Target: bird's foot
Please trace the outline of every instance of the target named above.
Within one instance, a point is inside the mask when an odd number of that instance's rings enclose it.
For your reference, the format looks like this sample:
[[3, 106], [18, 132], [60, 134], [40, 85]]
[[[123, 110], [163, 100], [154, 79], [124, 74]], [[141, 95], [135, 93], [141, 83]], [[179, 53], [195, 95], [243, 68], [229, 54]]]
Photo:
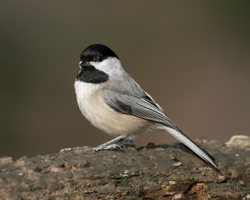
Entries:
[[91, 149], [95, 151], [104, 150], [111, 150], [120, 149], [121, 151], [121, 146], [116, 144], [111, 144], [107, 146], [105, 145], [100, 145], [96, 147], [95, 147]]
[[95, 151], [97, 151], [105, 149], [117, 149], [117, 148], [121, 149], [120, 145], [118, 144], [111, 144], [113, 143], [119, 141], [117, 142], [123, 141], [124, 137], [125, 136], [118, 136], [118, 137], [105, 143], [93, 148], [91, 148]]
[[134, 141], [130, 140], [121, 140], [117, 142], [116, 145], [128, 147], [136, 147], [136, 145]]

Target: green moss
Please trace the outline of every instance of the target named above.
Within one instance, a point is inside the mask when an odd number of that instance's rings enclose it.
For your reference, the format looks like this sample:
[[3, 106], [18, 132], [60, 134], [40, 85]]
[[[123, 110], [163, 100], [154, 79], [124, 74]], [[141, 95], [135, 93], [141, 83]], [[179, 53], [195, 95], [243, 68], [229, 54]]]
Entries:
[[209, 195], [212, 197], [210, 198], [215, 198], [219, 197], [219, 195], [214, 193], [213, 193]]
[[174, 174], [171, 175], [171, 179], [174, 180], [193, 180], [194, 177], [193, 176], [190, 171], [185, 171], [187, 172], [182, 172]]
[[120, 185], [123, 187], [128, 187], [129, 184], [131, 180], [129, 178], [125, 178], [122, 180]]

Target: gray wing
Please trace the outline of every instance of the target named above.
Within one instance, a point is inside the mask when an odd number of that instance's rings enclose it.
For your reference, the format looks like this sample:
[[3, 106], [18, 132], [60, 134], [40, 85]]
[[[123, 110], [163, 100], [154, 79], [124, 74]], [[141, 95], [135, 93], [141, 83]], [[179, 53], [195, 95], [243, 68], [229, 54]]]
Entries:
[[128, 94], [123, 94], [117, 93], [111, 90], [105, 90], [104, 93], [104, 97], [105, 101], [109, 107], [118, 112], [120, 112], [124, 114], [132, 115], [155, 122], [161, 123], [175, 129], [177, 128], [173, 123], [167, 116], [160, 106], [145, 92], [139, 97], [127, 95]]
[[104, 93], [104, 97], [106, 102], [109, 107], [118, 112], [125, 114], [132, 115], [155, 122], [157, 122], [165, 125], [164, 129], [187, 146], [208, 163], [210, 164], [218, 170], [218, 168], [214, 162], [212, 157], [207, 153], [205, 152], [199, 147], [187, 136], [183, 132], [177, 128], [174, 124], [167, 116], [163, 110], [159, 106], [148, 94], [144, 92], [140, 97], [132, 96], [127, 94], [123, 94], [117, 93], [111, 90], [105, 90]]

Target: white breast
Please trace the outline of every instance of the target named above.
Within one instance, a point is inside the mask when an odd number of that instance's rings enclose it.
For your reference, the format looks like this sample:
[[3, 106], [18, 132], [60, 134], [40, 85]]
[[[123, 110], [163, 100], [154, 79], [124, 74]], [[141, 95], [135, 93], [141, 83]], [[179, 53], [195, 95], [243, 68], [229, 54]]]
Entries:
[[74, 88], [75, 86], [75, 91], [78, 105], [82, 113], [87, 119], [91, 121], [92, 117], [91, 117], [96, 109], [94, 108], [97, 94], [98, 94], [98, 90], [100, 86], [101, 85], [90, 84], [92, 83], [87, 83], [79, 81], [75, 81]]
[[132, 139], [137, 135], [148, 130], [152, 126], [152, 122], [130, 115], [123, 114], [115, 111], [110, 108], [104, 101], [102, 97], [102, 84], [93, 84], [76, 81], [75, 84], [75, 90], [78, 104], [80, 109], [82, 113], [93, 125], [102, 130], [115, 137], [122, 135], [123, 136], [128, 136]]

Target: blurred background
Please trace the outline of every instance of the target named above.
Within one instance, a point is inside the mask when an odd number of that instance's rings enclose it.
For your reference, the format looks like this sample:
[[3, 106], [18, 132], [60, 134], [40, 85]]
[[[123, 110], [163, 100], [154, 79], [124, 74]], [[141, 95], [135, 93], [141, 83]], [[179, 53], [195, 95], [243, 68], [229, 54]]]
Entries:
[[[25, 1], [1, 1], [0, 6], [0, 32], [1, 36], [0, 57], [0, 86], [1, 90], [0, 99], [1, 103], [0, 128], [0, 156], [11, 156], [16, 159], [22, 156], [32, 156], [58, 152], [61, 148], [80, 146], [96, 146], [113, 138], [98, 130], [85, 120], [78, 108], [73, 87], [74, 80], [79, 70], [78, 65], [80, 52], [91, 44], [98, 43], [105, 44], [115, 51], [120, 58], [127, 72], [161, 105], [172, 120], [186, 134], [192, 138], [203, 136], [209, 139], [217, 139], [225, 142], [233, 135], [239, 134], [250, 135], [249, 121], [250, 117], [250, 1], [244, 1], [147, 1], [141, 0], [133, 1], [38, 1], [29, 0]], [[147, 145], [150, 141], [159, 144], [164, 144], [177, 142], [172, 136], [163, 132], [152, 132], [141, 136], [136, 140], [137, 146]]]

